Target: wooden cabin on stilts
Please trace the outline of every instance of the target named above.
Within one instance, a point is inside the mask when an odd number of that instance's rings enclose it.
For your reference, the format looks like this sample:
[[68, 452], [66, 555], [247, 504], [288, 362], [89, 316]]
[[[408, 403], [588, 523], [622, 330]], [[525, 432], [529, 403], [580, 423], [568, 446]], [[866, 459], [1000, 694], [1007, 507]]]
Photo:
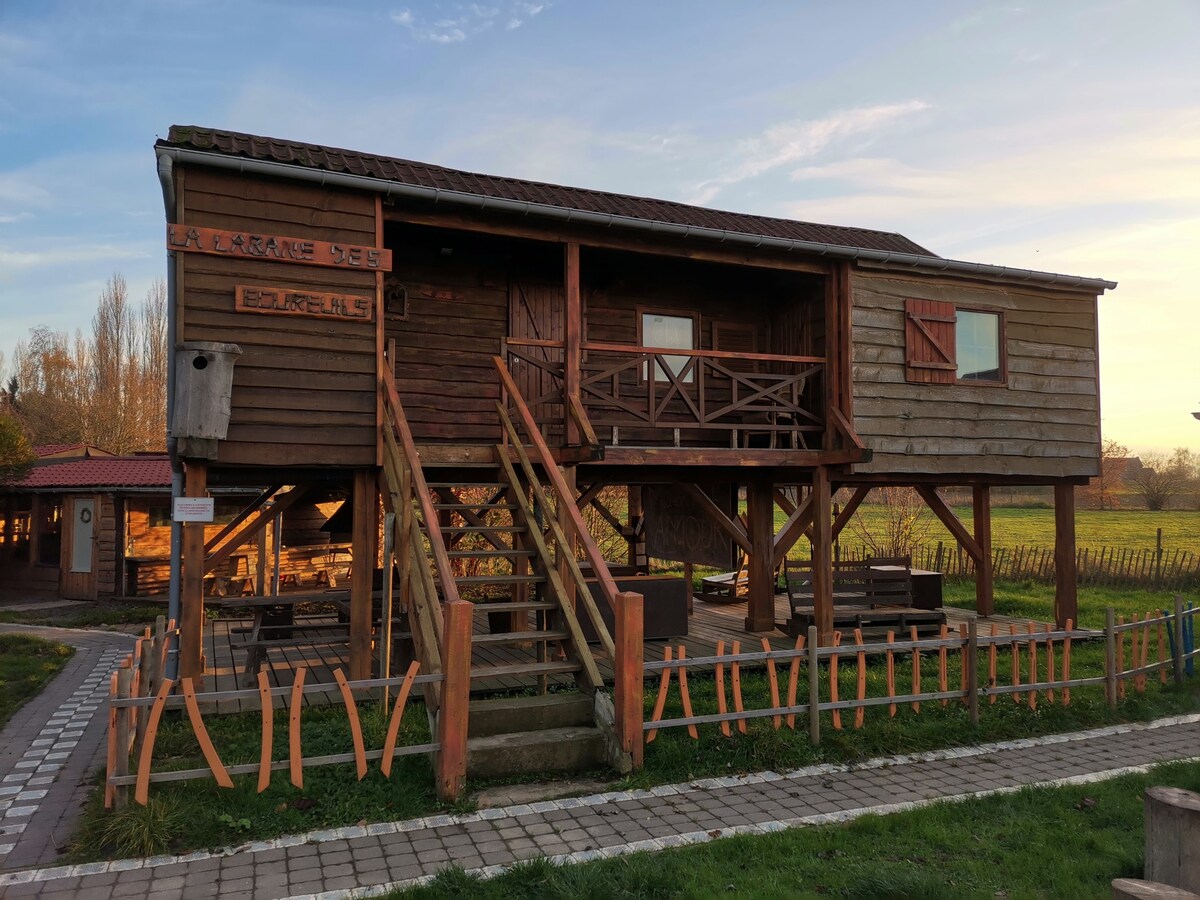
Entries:
[[[823, 641], [835, 631], [835, 541], [856, 508], [876, 486], [913, 486], [977, 565], [977, 613], [992, 613], [990, 488], [1003, 485], [1053, 485], [1056, 497], [1057, 622], [1075, 618], [1074, 489], [1099, 472], [1097, 299], [1113, 282], [944, 259], [897, 234], [723, 212], [669, 202], [469, 173], [399, 159], [191, 126], [176, 126], [156, 145], [167, 208], [175, 384], [171, 429], [183, 497], [203, 499], [214, 485], [272, 486], [219, 541], [205, 542], [202, 525], [184, 524], [178, 545], [179, 675], [203, 676], [204, 575], [274, 515], [313, 492], [338, 491], [347, 501], [352, 559], [346, 606], [349, 678], [362, 680], [390, 667], [392, 627], [406, 635], [422, 668], [479, 686], [523, 678], [536, 690], [516, 700], [487, 700], [472, 708], [472, 735], [502, 731], [502, 719], [541, 720], [563, 760], [578, 764], [641, 753], [621, 727], [622, 695], [640, 699], [641, 637], [686, 634], [690, 583], [648, 575], [647, 555], [716, 566], [745, 558], [744, 631], [763, 635], [783, 626], [776, 605], [777, 569], [801, 536], [811, 541], [810, 613]], [[627, 541], [620, 554], [601, 552], [584, 511], [591, 509]], [[502, 734], [495, 747], [545, 768], [544, 745]], [[949, 486], [969, 486], [975, 509], [970, 527], [960, 520], [939, 492]], [[472, 645], [466, 659], [441, 657], [449, 629]], [[588, 730], [607, 725], [619, 738], [607, 751]], [[571, 677], [576, 692], [546, 693], [547, 683]], [[601, 491], [619, 487], [624, 508], [603, 505]], [[832, 497], [842, 487], [853, 493], [835, 517]], [[487, 664], [488, 651], [502, 646], [508, 662]], [[611, 671], [618, 705], [605, 701]]]

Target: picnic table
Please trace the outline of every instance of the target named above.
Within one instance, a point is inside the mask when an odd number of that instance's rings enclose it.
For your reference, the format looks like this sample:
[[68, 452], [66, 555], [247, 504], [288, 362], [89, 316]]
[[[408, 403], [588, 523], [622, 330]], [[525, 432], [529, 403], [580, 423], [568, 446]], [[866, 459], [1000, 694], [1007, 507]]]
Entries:
[[[832, 565], [833, 628], [840, 631], [859, 629], [864, 633], [882, 633], [888, 630], [904, 632], [914, 627], [920, 632], [935, 631], [945, 623], [945, 614], [936, 609], [924, 608], [914, 602], [914, 574], [908, 558], [880, 558], [866, 561], [838, 561]], [[805, 633], [816, 622], [812, 563], [787, 560], [784, 567], [784, 576], [791, 612], [787, 625], [787, 632], [794, 636]]]

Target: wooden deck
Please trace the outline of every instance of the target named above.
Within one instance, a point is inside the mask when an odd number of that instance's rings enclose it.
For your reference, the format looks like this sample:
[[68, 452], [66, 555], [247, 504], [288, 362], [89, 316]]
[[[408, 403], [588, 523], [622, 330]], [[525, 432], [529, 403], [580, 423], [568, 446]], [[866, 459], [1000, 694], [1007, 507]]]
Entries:
[[[684, 644], [689, 658], [714, 654], [718, 641], [725, 640], [728, 653], [733, 639], [741, 642], [743, 651], [760, 650], [762, 637], [767, 637], [773, 649], [791, 649], [796, 642], [778, 630], [767, 635], [749, 633], [744, 629], [745, 603], [714, 604], [697, 601], [689, 621], [689, 635], [677, 639], [646, 641], [646, 660], [661, 659], [666, 645]], [[290, 685], [296, 666], [308, 666], [308, 682], [334, 682], [333, 670], [346, 667], [348, 652], [347, 640], [312, 631], [312, 642], [303, 643], [303, 625], [297, 625], [298, 638], [295, 646], [271, 647], [267, 654], [266, 668], [273, 686]], [[247, 644], [252, 621], [248, 619], [221, 619], [210, 622], [205, 633], [206, 674], [205, 687], [209, 690], [233, 690], [244, 686], [243, 673], [248, 652]], [[473, 661], [476, 666], [509, 664], [529, 660], [531, 652], [511, 648], [476, 647]], [[524, 691], [534, 685], [531, 677], [478, 680], [473, 687], [480, 692]], [[1040, 628], [1047, 623], [1028, 619], [993, 616], [979, 621], [1006, 630], [1013, 624], [1023, 633], [1032, 621]], [[952, 631], [974, 616], [970, 611], [945, 606], [946, 621]], [[475, 616], [475, 633], [488, 633], [486, 604], [480, 604]], [[787, 596], [776, 595], [776, 621], [784, 621], [788, 616]], [[606, 680], [612, 679], [612, 669], [607, 660], [597, 659], [599, 670]], [[550, 677], [551, 684], [571, 684], [571, 675]], [[300, 621], [327, 623], [333, 621], [332, 617], [313, 617]], [[247, 701], [247, 708], [257, 709], [257, 698]]]

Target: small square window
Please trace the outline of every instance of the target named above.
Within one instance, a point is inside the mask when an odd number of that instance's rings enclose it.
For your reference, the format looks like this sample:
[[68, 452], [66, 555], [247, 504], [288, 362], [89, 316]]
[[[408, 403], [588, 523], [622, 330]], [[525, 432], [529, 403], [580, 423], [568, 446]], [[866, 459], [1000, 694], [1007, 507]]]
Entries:
[[[691, 350], [696, 348], [695, 340], [696, 324], [694, 317], [650, 312], [643, 312], [641, 323], [641, 346], [650, 347]], [[690, 360], [689, 356], [664, 356], [665, 362], [673, 375], [678, 376], [684, 369]], [[670, 381], [662, 365], [655, 362], [655, 381]], [[683, 378], [684, 383], [693, 382], [693, 371], [688, 371]], [[646, 366], [643, 365], [642, 377], [647, 378]]]

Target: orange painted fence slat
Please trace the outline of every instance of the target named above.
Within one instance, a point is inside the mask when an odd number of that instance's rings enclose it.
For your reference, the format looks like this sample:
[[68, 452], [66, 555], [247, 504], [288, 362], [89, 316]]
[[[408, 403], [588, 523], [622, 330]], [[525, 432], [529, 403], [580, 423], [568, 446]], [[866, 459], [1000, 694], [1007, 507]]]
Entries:
[[[725, 666], [724, 662], [717, 662], [715, 670], [718, 712], [721, 716], [727, 714], [727, 703], [725, 679]], [[720, 725], [722, 733], [725, 737], [731, 737], [731, 730], [728, 721], [722, 721]], [[719, 640], [716, 649], [716, 654], [719, 658], [724, 656], [725, 646], [725, 640]]]
[[[862, 701], [866, 696], [866, 653], [860, 650], [857, 654], [857, 700]], [[864, 706], [859, 706], [855, 711], [855, 730], [863, 727], [866, 710]], [[863, 644], [862, 630], [857, 627], [854, 631], [855, 645], [861, 648]]]
[[[662, 671], [659, 689], [655, 705], [650, 721], [653, 723], [661, 720], [668, 692], [672, 669], [665, 667]], [[646, 732], [645, 743], [650, 744], [657, 737], [657, 729], [651, 729]], [[671, 662], [673, 655], [673, 648], [669, 645], [664, 648], [664, 662]]]
[[383, 748], [383, 756], [381, 760], [381, 772], [386, 777], [390, 777], [399, 730], [403, 713], [413, 685], [413, 681], [419, 670], [420, 665], [419, 661], [412, 661], [409, 666], [397, 697], [392, 713]]
[[[731, 679], [735, 712], [742, 713], [744, 708], [741, 684], [740, 662], [735, 660], [731, 667]], [[747, 733], [747, 724], [745, 719], [738, 719], [737, 724], [739, 732], [743, 734]], [[732, 655], [736, 657], [740, 652], [740, 641], [732, 641]]]
[[147, 803], [152, 754], [158, 728], [165, 705], [166, 698], [170, 691], [173, 683], [171, 679], [165, 677], [161, 683], [150, 713], [145, 739], [140, 751], [135, 789], [135, 801], [144, 806]]
[[[789, 672], [789, 680], [787, 696], [787, 707], [795, 707], [797, 698], [799, 668], [801, 659], [798, 655], [791, 660]], [[805, 640], [804, 635], [798, 635], [794, 649], [799, 654], [804, 650]], [[790, 713], [787, 717], [788, 728], [795, 730], [795, 713]]]
[[343, 670], [338, 668], [334, 670], [334, 676], [340, 691], [346, 710], [351, 731], [356, 768], [357, 778], [361, 781], [367, 773], [367, 764], [365, 756], [365, 746], [357, 706]]
[[270, 690], [268, 677], [265, 671], [260, 669], [257, 675], [257, 682], [260, 699], [262, 728], [259, 772], [256, 792], [261, 793], [266, 790], [270, 783], [273, 745], [274, 720], [273, 715], [274, 711]]
[[181, 681], [181, 686], [189, 719], [205, 760], [219, 786], [225, 788], [233, 788], [233, 783], [218, 754], [209, 736], [197, 703], [193, 680], [185, 676]]
[[[766, 661], [772, 707], [776, 709], [780, 708], [780, 695], [776, 665], [772, 658]], [[770, 642], [767, 638], [762, 638], [761, 642], [764, 652], [771, 652], [772, 648]], [[780, 715], [774, 715], [773, 720], [773, 726], [776, 731], [781, 727], [782, 719]]]
[[298, 666], [295, 672], [289, 712], [289, 743], [290, 779], [292, 784], [299, 789], [303, 789], [303, 775], [301, 737], [301, 715], [303, 694], [302, 690], [307, 670], [305, 666]]

